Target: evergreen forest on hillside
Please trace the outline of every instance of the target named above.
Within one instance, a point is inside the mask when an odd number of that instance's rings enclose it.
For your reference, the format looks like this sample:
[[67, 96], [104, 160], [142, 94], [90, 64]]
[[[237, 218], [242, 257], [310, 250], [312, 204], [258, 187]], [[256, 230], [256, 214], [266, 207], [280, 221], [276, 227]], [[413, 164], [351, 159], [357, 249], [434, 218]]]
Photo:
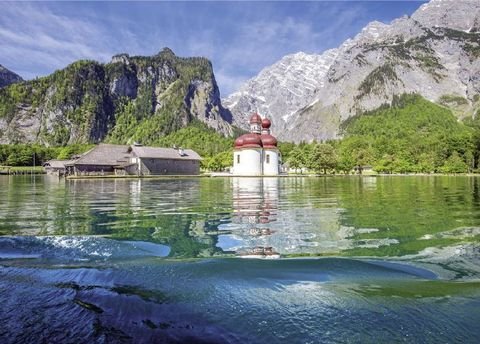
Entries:
[[379, 173], [461, 173], [472, 172], [478, 170], [480, 147], [480, 122], [476, 119], [469, 120], [464, 123], [458, 121], [448, 108], [429, 102], [420, 96], [407, 94], [394, 98], [392, 105], [353, 117], [343, 123], [344, 139], [322, 143], [301, 144], [290, 150], [286, 160], [291, 168], [305, 168], [318, 172], [348, 172], [355, 168], [360, 171], [367, 166]]
[[[353, 117], [343, 123], [343, 139], [320, 142], [303, 143], [297, 144], [285, 142], [278, 143], [284, 163], [292, 170], [301, 173], [307, 171], [318, 173], [349, 173], [354, 169], [360, 174], [364, 168], [370, 168], [379, 173], [458, 173], [477, 172], [480, 164], [480, 120], [477, 116], [461, 122], [445, 107], [432, 103], [417, 95], [402, 95], [394, 99], [391, 105]], [[202, 166], [205, 170], [216, 171], [224, 170], [233, 164], [232, 155], [234, 138], [225, 137], [195, 119], [186, 127], [156, 138], [151, 145], [169, 147], [173, 146], [194, 149], [203, 157]], [[35, 157], [37, 165], [51, 158], [65, 159], [90, 149], [92, 145], [75, 145], [59, 147], [46, 147], [38, 145], [0, 145], [0, 165], [23, 166], [31, 166]], [[106, 142], [126, 144], [115, 135], [109, 138]]]

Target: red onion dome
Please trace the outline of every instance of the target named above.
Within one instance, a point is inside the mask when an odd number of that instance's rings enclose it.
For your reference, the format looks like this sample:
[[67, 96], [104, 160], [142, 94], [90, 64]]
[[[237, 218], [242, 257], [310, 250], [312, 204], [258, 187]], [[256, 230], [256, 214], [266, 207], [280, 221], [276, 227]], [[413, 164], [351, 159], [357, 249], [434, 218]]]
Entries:
[[242, 140], [242, 143], [241, 148], [261, 148], [262, 146], [262, 141], [260, 137], [260, 135], [251, 133], [247, 134], [244, 134], [236, 140]]
[[267, 129], [271, 127], [271, 121], [269, 119], [265, 118], [262, 121], [262, 128]]
[[243, 136], [238, 137], [235, 141], [234, 144], [235, 149], [236, 148], [239, 148], [243, 146], [244, 140], [243, 141]]
[[264, 148], [273, 148], [277, 147], [277, 139], [273, 136], [269, 134], [261, 134], [260, 137], [262, 144]]
[[252, 124], [261, 124], [262, 122], [262, 120], [260, 116], [256, 113], [254, 113], [251, 117], [249, 123]]

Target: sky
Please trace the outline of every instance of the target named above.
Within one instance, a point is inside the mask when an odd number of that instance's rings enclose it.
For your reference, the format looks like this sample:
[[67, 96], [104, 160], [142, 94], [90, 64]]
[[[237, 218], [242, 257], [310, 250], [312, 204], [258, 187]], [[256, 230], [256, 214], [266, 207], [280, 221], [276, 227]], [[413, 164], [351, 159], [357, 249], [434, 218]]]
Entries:
[[376, 20], [386, 23], [404, 15], [411, 15], [424, 1], [228, 1], [176, 1], [142, 2], [114, 1], [102, 2], [96, 1], [40, 2], [5, 2], [0, 0], [0, 64], [27, 79], [47, 75], [79, 59], [91, 59], [105, 63], [110, 61], [112, 56], [119, 53], [127, 53], [131, 55], [154, 55], [164, 47], [169, 47], [180, 57], [201, 56], [210, 58], [222, 98], [235, 91], [247, 80], [255, 76], [264, 68], [280, 60], [283, 56], [301, 51], [308, 53], [321, 53], [328, 49], [337, 47], [348, 38], [352, 38], [371, 21]]

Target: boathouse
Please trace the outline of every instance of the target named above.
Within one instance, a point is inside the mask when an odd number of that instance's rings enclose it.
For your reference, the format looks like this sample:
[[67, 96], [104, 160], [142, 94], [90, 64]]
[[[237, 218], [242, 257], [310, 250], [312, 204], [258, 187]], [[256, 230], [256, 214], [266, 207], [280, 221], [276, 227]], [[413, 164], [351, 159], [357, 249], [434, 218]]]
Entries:
[[140, 175], [170, 175], [174, 174], [185, 175], [194, 175], [199, 174], [201, 157], [194, 151], [189, 149], [176, 148], [143, 147], [145, 146], [133, 146], [132, 151], [133, 157], [132, 162], [137, 164], [136, 169]]
[[87, 152], [74, 162], [67, 166], [67, 174], [79, 176], [86, 175], [135, 175], [139, 176], [154, 175], [199, 175], [201, 158], [195, 151], [187, 149], [166, 148], [154, 147], [146, 147], [139, 145], [124, 145], [100, 144]]
[[75, 162], [75, 160], [49, 160], [43, 164], [43, 167], [47, 175], [53, 175], [62, 176], [66, 174], [66, 166], [71, 164]]

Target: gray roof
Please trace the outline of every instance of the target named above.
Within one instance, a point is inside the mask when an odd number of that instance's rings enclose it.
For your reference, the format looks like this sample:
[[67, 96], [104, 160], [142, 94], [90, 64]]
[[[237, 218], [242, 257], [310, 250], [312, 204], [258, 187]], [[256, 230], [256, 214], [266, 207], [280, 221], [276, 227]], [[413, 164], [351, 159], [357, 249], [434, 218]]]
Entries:
[[129, 146], [125, 145], [100, 144], [91, 150], [87, 152], [74, 163], [76, 165], [99, 165], [114, 166], [123, 164], [128, 163], [132, 155], [129, 151]]
[[49, 160], [43, 164], [44, 167], [59, 168], [65, 168], [65, 165], [67, 165], [71, 164], [75, 162], [75, 160]]
[[136, 156], [142, 158], [152, 158], [167, 159], [190, 160], [202, 160], [198, 153], [192, 150], [188, 149], [183, 149], [183, 154], [181, 155], [179, 149], [169, 148], [152, 147], [138, 146], [132, 146], [132, 153]]

